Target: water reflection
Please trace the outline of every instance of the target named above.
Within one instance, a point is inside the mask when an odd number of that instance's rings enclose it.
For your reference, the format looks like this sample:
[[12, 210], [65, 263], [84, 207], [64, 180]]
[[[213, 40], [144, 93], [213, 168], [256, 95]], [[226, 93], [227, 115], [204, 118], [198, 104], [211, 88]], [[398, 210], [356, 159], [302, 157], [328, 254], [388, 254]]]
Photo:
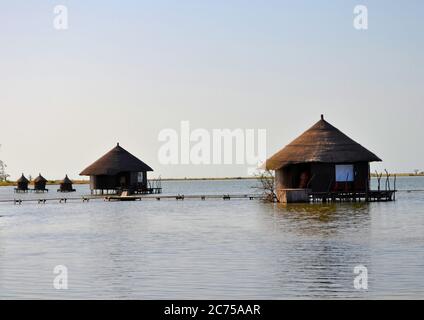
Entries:
[[[403, 193], [396, 203], [351, 203], [296, 205], [271, 204], [248, 200], [176, 201], [143, 201], [131, 203], [83, 202], [41, 205], [25, 203], [21, 206], [0, 205], [0, 268], [0, 298], [158, 298], [162, 299], [193, 298], [235, 299], [322, 298], [375, 298], [400, 296], [424, 297], [424, 277], [422, 270], [424, 263], [424, 227], [423, 199], [415, 193]], [[250, 189], [249, 181], [222, 182], [174, 183], [167, 186], [174, 191], [191, 189], [198, 192], [232, 190], [247, 193]], [[58, 264], [67, 265], [71, 276], [69, 291], [58, 292], [52, 288], [52, 268]], [[369, 289], [366, 293], [353, 289], [353, 268], [360, 264], [368, 266], [370, 276]], [[0, 188], [0, 198], [10, 196]]]
[[324, 204], [320, 203], [308, 204], [287, 204], [279, 203], [274, 205], [278, 211], [283, 212], [295, 213], [297, 217], [303, 216], [316, 217], [320, 220], [326, 220], [329, 218], [336, 218], [340, 216], [344, 213], [354, 214], [358, 214], [369, 213], [369, 203], [360, 202], [356, 203], [330, 203]]
[[263, 211], [264, 218], [263, 222], [267, 224], [276, 240], [273, 246], [273, 253], [276, 258], [273, 264], [273, 269], [277, 280], [280, 287], [294, 293], [290, 295], [284, 294], [280, 297], [288, 298], [295, 297], [300, 298], [308, 297], [331, 298], [339, 297], [342, 291], [344, 297], [357, 298], [364, 297], [365, 293], [359, 292], [353, 288], [353, 268], [358, 264], [370, 265], [370, 249], [364, 245], [370, 237], [370, 228], [371, 220], [369, 204], [364, 203], [344, 204], [337, 204], [277, 204], [263, 205], [268, 208]]
[[269, 221], [274, 227], [286, 232], [292, 232], [299, 236], [329, 236], [335, 234], [357, 233], [369, 228], [370, 220], [370, 205], [366, 203], [345, 204], [270, 204], [264, 212], [270, 217], [264, 221]]

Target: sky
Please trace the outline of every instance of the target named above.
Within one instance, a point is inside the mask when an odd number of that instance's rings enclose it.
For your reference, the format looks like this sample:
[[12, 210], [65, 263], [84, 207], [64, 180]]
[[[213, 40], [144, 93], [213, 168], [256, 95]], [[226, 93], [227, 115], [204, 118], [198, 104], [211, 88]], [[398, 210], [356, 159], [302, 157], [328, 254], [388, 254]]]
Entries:
[[[232, 0], [196, 1], [192, 0], [170, 1], [8, 1], [0, 0], [0, 159], [6, 163], [12, 180], [23, 174], [35, 176], [40, 172], [48, 179], [60, 179], [66, 174], [75, 179], [84, 168], [115, 146], [116, 142], [154, 168], [153, 177], [205, 177], [246, 176], [248, 164], [165, 164], [158, 158], [158, 151], [164, 144], [157, 138], [163, 129], [173, 129], [179, 132], [181, 121], [189, 121], [191, 129], [267, 129], [267, 155], [270, 156], [318, 121], [321, 113], [332, 124], [383, 159], [383, 163], [372, 163], [372, 170], [388, 170], [394, 172], [410, 172], [415, 169], [424, 170], [423, 126], [424, 114], [424, 1], [403, 1], [250, 1]], [[368, 30], [358, 30], [353, 27], [353, 8], [360, 3], [368, 8]], [[52, 24], [56, 16], [53, 10], [56, 5], [65, 5], [68, 10], [68, 30], [56, 30]]]

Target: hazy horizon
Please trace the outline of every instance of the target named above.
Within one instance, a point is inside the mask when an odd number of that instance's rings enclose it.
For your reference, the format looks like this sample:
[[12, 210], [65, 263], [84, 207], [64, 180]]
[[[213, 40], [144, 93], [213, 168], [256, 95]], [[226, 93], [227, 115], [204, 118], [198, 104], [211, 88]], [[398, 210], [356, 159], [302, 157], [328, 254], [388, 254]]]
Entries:
[[[79, 172], [119, 143], [156, 170], [148, 176], [165, 178], [247, 176], [246, 165], [164, 165], [158, 161], [158, 150], [162, 144], [158, 139], [159, 131], [169, 128], [179, 131], [181, 121], [190, 121], [191, 129], [267, 129], [267, 156], [272, 155], [314, 124], [323, 113], [327, 121], [384, 160], [380, 163], [371, 163], [372, 171], [411, 172], [416, 169], [424, 172], [424, 150], [422, 141], [424, 86], [424, 3], [420, 1], [331, 1], [312, 3], [308, 1], [216, 1], [212, 2], [186, 1], [126, 1], [118, 3], [99, 1], [28, 2], [19, 0], [0, 4], [0, 71], [0, 159], [6, 162], [11, 181], [23, 174], [35, 176], [40, 172], [48, 179], [61, 179], [67, 174], [73, 179], [81, 179]], [[369, 13], [369, 29], [359, 31], [352, 27], [353, 9], [358, 4], [366, 5]], [[69, 16], [69, 30], [53, 29], [53, 7], [59, 4], [66, 5]]]

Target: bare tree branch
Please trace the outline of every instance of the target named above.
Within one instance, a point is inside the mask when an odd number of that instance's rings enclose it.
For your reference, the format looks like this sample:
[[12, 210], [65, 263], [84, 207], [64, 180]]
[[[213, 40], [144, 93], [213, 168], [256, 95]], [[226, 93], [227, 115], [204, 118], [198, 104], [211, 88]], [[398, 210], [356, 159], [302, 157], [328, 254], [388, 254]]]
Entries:
[[[6, 169], [7, 165], [1, 160], [0, 161], [0, 182], [1, 182], [7, 181], [8, 177], [10, 177], [11, 176], [6, 173]], [[1, 145], [0, 143], [0, 147], [1, 149]]]
[[263, 197], [264, 201], [271, 202], [275, 202], [277, 201], [277, 197], [275, 192], [274, 183], [274, 177], [271, 171], [270, 170], [266, 170], [260, 172], [255, 175], [260, 183], [260, 185], [253, 188], [260, 190], [261, 193]]

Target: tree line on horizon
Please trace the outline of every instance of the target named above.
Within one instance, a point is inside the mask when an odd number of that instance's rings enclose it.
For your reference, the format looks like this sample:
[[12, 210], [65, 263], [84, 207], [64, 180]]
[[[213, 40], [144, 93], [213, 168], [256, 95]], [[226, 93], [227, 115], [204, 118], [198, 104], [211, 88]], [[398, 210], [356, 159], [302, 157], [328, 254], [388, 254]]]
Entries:
[[[0, 182], [7, 182], [10, 176], [6, 171], [7, 166], [0, 158]], [[414, 169], [412, 174], [417, 175], [424, 175], [424, 171], [420, 171], [419, 169]], [[32, 177], [30, 177], [30, 182], [32, 179]], [[374, 174], [370, 174], [373, 176], [374, 176]], [[1, 145], [0, 143], [0, 147], [1, 149]]]

